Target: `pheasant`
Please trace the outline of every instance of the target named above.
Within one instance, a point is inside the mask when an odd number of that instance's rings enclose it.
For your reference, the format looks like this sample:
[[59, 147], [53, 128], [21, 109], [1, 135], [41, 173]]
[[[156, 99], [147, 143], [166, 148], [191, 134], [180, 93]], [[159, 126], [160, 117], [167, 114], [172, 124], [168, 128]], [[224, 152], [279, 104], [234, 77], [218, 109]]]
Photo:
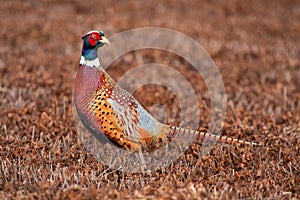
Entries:
[[206, 132], [187, 129], [164, 124], [158, 121], [145, 110], [133, 96], [119, 86], [110, 76], [100, 64], [97, 53], [98, 49], [106, 44], [110, 45], [109, 41], [104, 35], [103, 31], [90, 31], [82, 37], [83, 42], [82, 53], [78, 70], [76, 76], [74, 86], [74, 101], [78, 115], [84, 125], [98, 140], [111, 143], [130, 152], [150, 151], [174, 139], [189, 141], [196, 143], [200, 143], [204, 140], [215, 141], [221, 143], [238, 143], [250, 145], [259, 145], [255, 143], [223, 136], [216, 135]]

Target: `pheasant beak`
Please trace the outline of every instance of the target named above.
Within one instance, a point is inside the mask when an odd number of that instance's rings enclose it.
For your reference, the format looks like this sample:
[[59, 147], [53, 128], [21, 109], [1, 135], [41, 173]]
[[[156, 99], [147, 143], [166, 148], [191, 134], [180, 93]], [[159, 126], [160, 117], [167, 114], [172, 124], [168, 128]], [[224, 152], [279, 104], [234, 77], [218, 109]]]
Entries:
[[105, 37], [103, 35], [101, 40], [99, 40], [99, 41], [104, 44], [110, 45], [110, 43], [108, 39]]

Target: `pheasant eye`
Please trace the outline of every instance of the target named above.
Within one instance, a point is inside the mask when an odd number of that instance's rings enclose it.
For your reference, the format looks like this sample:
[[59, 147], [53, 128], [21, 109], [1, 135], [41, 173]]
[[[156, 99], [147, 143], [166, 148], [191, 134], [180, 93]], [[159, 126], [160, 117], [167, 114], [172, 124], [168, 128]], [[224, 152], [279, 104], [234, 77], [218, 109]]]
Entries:
[[92, 35], [91, 38], [94, 39], [96, 38], [96, 35]]

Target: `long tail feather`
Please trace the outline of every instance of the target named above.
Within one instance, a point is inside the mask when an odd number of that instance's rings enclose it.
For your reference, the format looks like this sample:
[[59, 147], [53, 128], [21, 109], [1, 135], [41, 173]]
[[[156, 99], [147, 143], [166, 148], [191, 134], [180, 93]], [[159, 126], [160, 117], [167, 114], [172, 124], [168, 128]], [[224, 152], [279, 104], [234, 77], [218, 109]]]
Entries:
[[168, 126], [170, 127], [170, 131], [167, 135], [167, 137], [174, 139], [178, 139], [184, 141], [190, 141], [196, 143], [203, 143], [203, 141], [208, 141], [221, 143], [234, 144], [244, 144], [254, 146], [260, 146], [260, 144], [243, 140], [231, 138], [230, 137], [217, 135], [202, 131], [197, 131], [188, 129], [180, 128], [182, 127]]

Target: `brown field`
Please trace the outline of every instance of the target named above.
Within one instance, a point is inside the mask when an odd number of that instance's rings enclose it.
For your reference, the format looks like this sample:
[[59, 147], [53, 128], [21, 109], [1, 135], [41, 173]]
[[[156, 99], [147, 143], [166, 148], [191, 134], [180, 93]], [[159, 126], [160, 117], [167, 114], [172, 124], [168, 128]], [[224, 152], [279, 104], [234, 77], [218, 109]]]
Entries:
[[[0, 2], [0, 152], [0, 199], [209, 199], [300, 199], [300, 31], [300, 1], [245, 1], [231, 0], [226, 3], [215, 1], [88, 1], [67, 0], [57, 1], [5, 1]], [[151, 173], [136, 174], [120, 172], [105, 166], [84, 149], [74, 125], [72, 110], [72, 87], [81, 52], [81, 35], [93, 29], [103, 30], [108, 37], [125, 30], [146, 26], [165, 27], [184, 33], [201, 43], [217, 64], [223, 79], [227, 96], [227, 113], [222, 135], [264, 143], [267, 147], [250, 147], [242, 145], [215, 145], [208, 155], [199, 158], [199, 145], [193, 145], [174, 164]], [[208, 127], [210, 100], [207, 96], [205, 84], [183, 59], [161, 52], [148, 50], [133, 52], [113, 63], [108, 72], [116, 79], [141, 61], [160, 63], [172, 66], [186, 77], [197, 95], [201, 109], [201, 116], [197, 119], [202, 127]], [[148, 109], [154, 104], [163, 104], [167, 109], [173, 125], [179, 125], [180, 121], [176, 112], [178, 108], [174, 94], [168, 93], [164, 87], [150, 85], [139, 88], [135, 93], [135, 97]]]

